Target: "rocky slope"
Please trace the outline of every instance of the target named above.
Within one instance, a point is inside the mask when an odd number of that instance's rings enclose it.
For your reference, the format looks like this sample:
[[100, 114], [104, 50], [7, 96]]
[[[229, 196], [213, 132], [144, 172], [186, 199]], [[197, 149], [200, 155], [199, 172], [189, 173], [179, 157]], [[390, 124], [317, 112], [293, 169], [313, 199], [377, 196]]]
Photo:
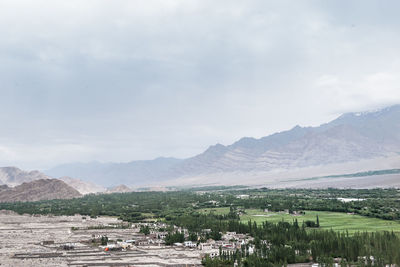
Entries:
[[57, 179], [41, 179], [30, 182], [25, 182], [15, 187], [11, 188], [7, 188], [0, 191], [0, 202], [6, 202], [29, 201], [34, 201], [54, 199], [68, 199], [80, 197], [81, 195], [79, 192], [62, 181]]
[[361, 160], [382, 157], [400, 152], [400, 105], [374, 112], [360, 113], [348, 113], [329, 123], [316, 127], [301, 127], [297, 126], [290, 130], [258, 139], [250, 138], [244, 138], [233, 144], [228, 146], [219, 145], [213, 146], [203, 153], [182, 162], [175, 170], [182, 175], [195, 175], [207, 173], [241, 171], [268, 171], [276, 169], [290, 169]]

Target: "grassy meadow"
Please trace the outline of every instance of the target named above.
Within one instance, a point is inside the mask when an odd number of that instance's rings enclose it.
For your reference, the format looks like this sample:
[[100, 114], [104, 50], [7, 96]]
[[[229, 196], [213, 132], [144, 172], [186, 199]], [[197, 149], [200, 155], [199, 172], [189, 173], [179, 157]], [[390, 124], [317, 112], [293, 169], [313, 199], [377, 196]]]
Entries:
[[[349, 231], [350, 234], [359, 231], [366, 231], [370, 232], [377, 231], [391, 231], [400, 232], [400, 222], [367, 217], [343, 213], [319, 211], [305, 211], [305, 215], [293, 215], [284, 213], [272, 212], [265, 212], [261, 210], [253, 209], [247, 209], [244, 214], [240, 216], [242, 222], [246, 222], [250, 220], [259, 223], [266, 221], [275, 223], [283, 220], [284, 221], [291, 222], [296, 219], [298, 220], [299, 224], [306, 220], [316, 221], [316, 216], [318, 215], [320, 223], [320, 227], [323, 229], [332, 229], [335, 231]], [[229, 208], [214, 208], [212, 209], [202, 209], [201, 212], [206, 213], [213, 212], [216, 214], [225, 214], [229, 213]]]

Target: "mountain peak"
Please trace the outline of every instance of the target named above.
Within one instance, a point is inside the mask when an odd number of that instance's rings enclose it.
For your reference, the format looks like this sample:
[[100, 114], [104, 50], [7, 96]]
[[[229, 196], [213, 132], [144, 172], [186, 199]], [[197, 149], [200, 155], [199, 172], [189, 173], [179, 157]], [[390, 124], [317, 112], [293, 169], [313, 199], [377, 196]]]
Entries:
[[295, 126], [291, 129], [288, 131], [284, 131], [287, 132], [302, 132], [307, 129], [312, 127], [303, 127], [299, 125], [297, 125]]
[[374, 109], [358, 112], [351, 112], [345, 113], [338, 118], [339, 119], [354, 117], [367, 117], [365, 116], [375, 117], [383, 115], [394, 112], [399, 112], [400, 110], [400, 104], [396, 104], [391, 106], [382, 108]]
[[180, 178], [200, 177], [205, 178], [212, 174], [216, 174], [244, 172], [260, 173], [279, 170], [293, 170], [298, 168], [321, 167], [333, 164], [353, 163], [368, 160], [383, 158], [398, 154], [400, 150], [400, 104], [382, 109], [365, 112], [347, 113], [332, 121], [317, 127], [304, 127], [297, 125], [289, 130], [275, 133], [258, 139], [250, 137], [244, 137], [231, 145], [225, 146], [219, 143], [209, 147], [202, 153], [187, 159], [169, 162], [168, 158], [159, 158], [149, 161], [139, 161], [103, 166], [75, 167], [65, 168], [48, 172], [51, 175], [56, 176], [67, 175], [96, 182], [108, 186], [119, 184], [134, 185], [147, 185]]
[[214, 151], [212, 152], [217, 151], [222, 151], [226, 150], [226, 146], [225, 146], [221, 144], [217, 143], [217, 144], [210, 146], [206, 151], [207, 153], [207, 151], [209, 152]]

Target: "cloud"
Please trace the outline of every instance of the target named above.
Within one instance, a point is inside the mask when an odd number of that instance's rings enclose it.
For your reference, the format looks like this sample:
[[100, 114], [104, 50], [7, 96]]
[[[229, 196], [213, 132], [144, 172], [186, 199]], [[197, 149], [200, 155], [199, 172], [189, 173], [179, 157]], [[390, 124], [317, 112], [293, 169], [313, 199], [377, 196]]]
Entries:
[[[4, 126], [0, 136], [0, 146], [9, 151], [1, 153], [0, 163], [45, 168], [58, 163], [84, 160], [125, 161], [163, 156], [187, 157], [200, 152], [216, 142], [228, 144], [243, 136], [259, 137], [297, 125], [317, 125], [335, 117], [342, 112], [363, 110], [400, 102], [398, 74], [400, 69], [400, 57], [397, 52], [400, 45], [397, 1], [342, 1], [213, 1], [209, 0], [83, 1], [17, 1], [5, 0], [0, 3], [0, 122]], [[35, 151], [42, 157], [35, 157]]]

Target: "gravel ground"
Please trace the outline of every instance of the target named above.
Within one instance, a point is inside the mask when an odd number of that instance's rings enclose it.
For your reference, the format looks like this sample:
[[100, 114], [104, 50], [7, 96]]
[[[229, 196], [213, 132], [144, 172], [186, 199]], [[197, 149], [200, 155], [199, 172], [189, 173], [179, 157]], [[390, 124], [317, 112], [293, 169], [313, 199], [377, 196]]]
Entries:
[[[102, 217], [95, 219], [82, 220], [82, 216], [42, 216], [20, 215], [7, 211], [0, 211], [0, 266], [158, 266], [200, 266], [200, 257], [202, 250], [153, 246], [141, 247], [135, 247], [127, 251], [111, 252], [105, 252], [98, 247], [85, 242], [94, 236], [107, 235], [111, 240], [137, 238], [142, 235], [135, 229], [104, 229], [71, 231], [71, 227], [84, 227], [109, 224], [119, 222], [116, 218]], [[73, 243], [75, 247], [73, 250], [63, 250], [60, 246], [67, 243]], [[42, 241], [50, 241], [55, 244], [42, 245]]]

